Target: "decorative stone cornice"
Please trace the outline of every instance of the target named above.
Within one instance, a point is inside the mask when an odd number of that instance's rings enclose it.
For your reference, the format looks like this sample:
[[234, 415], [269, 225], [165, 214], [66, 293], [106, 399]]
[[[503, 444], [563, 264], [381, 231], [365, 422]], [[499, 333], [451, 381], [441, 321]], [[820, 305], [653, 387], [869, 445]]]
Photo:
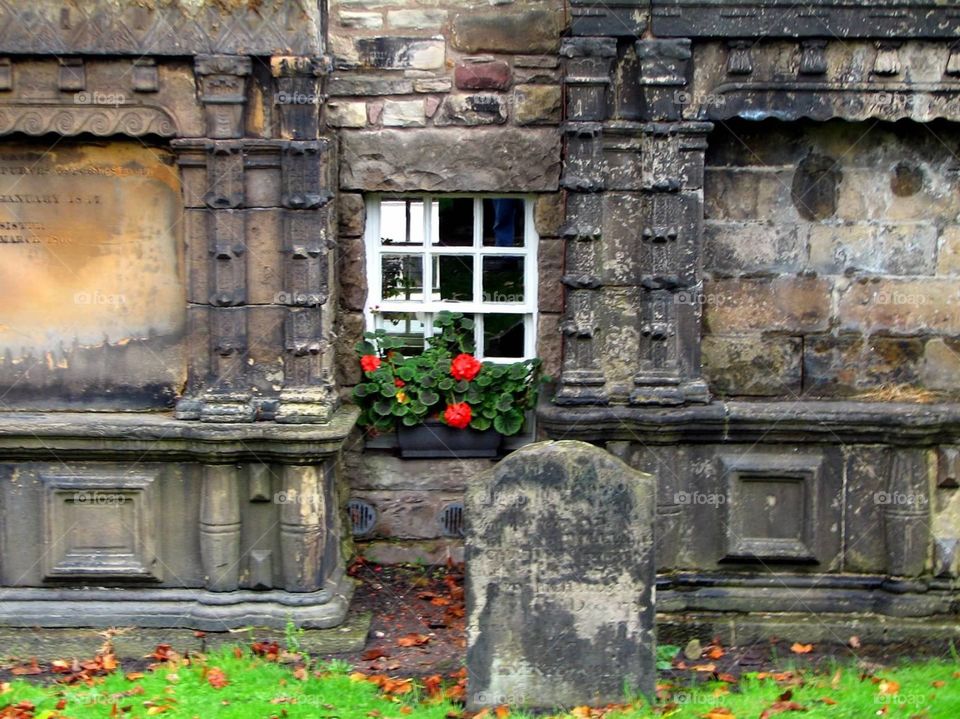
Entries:
[[742, 0], [738, 2], [726, 0], [651, 0], [650, 5], [652, 31], [658, 37], [711, 38], [802, 37], [872, 38], [895, 37], [928, 38], [955, 38], [960, 31], [960, 16], [952, 5], [934, 0], [889, 0], [869, 3], [856, 0], [809, 0], [799, 3], [789, 0]]
[[172, 137], [178, 134], [175, 118], [161, 108], [145, 106], [122, 106], [112, 107], [101, 105], [53, 104], [29, 103], [13, 103], [0, 105], [0, 135], [15, 132], [36, 136], [53, 133], [67, 136], [88, 133], [97, 136], [124, 135], [138, 137], [149, 135]]
[[59, 0], [0, 0], [0, 52], [13, 54], [160, 55], [188, 56], [205, 53], [268, 56], [276, 54], [318, 55], [322, 52], [323, 32], [319, 3], [302, 0], [267, 0], [257, 3], [255, 10], [244, 0], [226, 0], [214, 3], [119, 3], [102, 0], [86, 0], [81, 3], [64, 3]]

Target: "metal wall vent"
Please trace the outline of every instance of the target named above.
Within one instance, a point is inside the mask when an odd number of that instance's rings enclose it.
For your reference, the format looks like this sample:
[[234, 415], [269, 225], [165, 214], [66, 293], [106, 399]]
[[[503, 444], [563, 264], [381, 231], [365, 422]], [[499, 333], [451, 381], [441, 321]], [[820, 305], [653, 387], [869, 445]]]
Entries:
[[377, 513], [375, 507], [370, 503], [366, 501], [358, 499], [350, 499], [347, 505], [352, 527], [352, 534], [355, 536], [364, 536], [371, 533], [376, 523], [377, 517]]
[[462, 502], [454, 502], [445, 506], [440, 515], [440, 522], [442, 529], [443, 536], [452, 537], [464, 537], [465, 532], [464, 521], [464, 507]]

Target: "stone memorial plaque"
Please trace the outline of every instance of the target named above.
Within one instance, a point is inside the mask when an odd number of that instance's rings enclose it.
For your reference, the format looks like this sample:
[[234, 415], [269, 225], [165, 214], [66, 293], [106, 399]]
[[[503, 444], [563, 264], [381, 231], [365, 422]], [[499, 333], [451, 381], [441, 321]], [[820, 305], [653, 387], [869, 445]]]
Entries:
[[171, 153], [130, 140], [81, 145], [61, 141], [53, 144], [11, 143], [0, 145], [0, 394], [6, 407], [53, 408], [68, 406], [133, 408], [169, 404], [185, 373], [180, 348], [185, 321], [180, 187]]
[[652, 698], [655, 681], [654, 593], [653, 533], [655, 497], [654, 477], [636, 471], [603, 450], [583, 442], [563, 441], [531, 444], [513, 453], [468, 489], [465, 517], [467, 522], [466, 549], [468, 708], [505, 704], [547, 709], [623, 701], [625, 691], [639, 691]]

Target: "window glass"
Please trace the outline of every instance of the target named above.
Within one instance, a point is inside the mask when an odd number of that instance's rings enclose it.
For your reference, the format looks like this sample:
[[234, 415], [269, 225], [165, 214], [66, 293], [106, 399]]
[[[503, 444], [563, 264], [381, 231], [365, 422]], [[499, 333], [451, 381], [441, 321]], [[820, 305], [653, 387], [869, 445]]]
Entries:
[[516, 198], [489, 198], [483, 200], [483, 245], [501, 247], [522, 247], [524, 243], [524, 200]]
[[458, 255], [440, 255], [433, 258], [433, 300], [467, 302], [473, 300], [474, 264], [474, 257]]
[[386, 330], [388, 334], [402, 340], [401, 354], [416, 354], [423, 350], [425, 343], [424, 339], [426, 327], [423, 313], [402, 313], [389, 312], [378, 314], [377, 327]]
[[381, 203], [380, 214], [380, 242], [385, 245], [422, 245], [424, 240], [423, 236], [424, 228], [424, 204], [422, 200], [385, 200]]
[[433, 200], [437, 207], [438, 231], [434, 239], [435, 243], [441, 246], [453, 246], [468, 247], [473, 246], [474, 226], [474, 198], [455, 198], [441, 197]]
[[510, 358], [523, 358], [525, 346], [525, 314], [483, 314], [483, 349], [485, 357]]
[[483, 270], [482, 283], [483, 301], [491, 303], [521, 303], [525, 302], [524, 289], [524, 257], [496, 256], [484, 256], [483, 261]]
[[423, 290], [423, 272], [422, 255], [396, 255], [384, 254], [381, 258], [382, 284], [382, 296], [383, 300], [402, 301], [420, 301], [424, 299]]

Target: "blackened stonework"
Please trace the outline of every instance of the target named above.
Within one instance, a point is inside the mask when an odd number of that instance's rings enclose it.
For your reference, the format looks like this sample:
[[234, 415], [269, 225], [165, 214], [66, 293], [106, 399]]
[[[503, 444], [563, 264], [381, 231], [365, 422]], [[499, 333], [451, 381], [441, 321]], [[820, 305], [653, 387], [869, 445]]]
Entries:
[[510, 455], [479, 480], [471, 482], [467, 497], [467, 580], [469, 708], [505, 704], [535, 708], [589, 704], [602, 705], [622, 699], [625, 686], [651, 696], [655, 679], [653, 569], [654, 480], [651, 475], [634, 471], [612, 455], [587, 443], [552, 442], [530, 445]]

